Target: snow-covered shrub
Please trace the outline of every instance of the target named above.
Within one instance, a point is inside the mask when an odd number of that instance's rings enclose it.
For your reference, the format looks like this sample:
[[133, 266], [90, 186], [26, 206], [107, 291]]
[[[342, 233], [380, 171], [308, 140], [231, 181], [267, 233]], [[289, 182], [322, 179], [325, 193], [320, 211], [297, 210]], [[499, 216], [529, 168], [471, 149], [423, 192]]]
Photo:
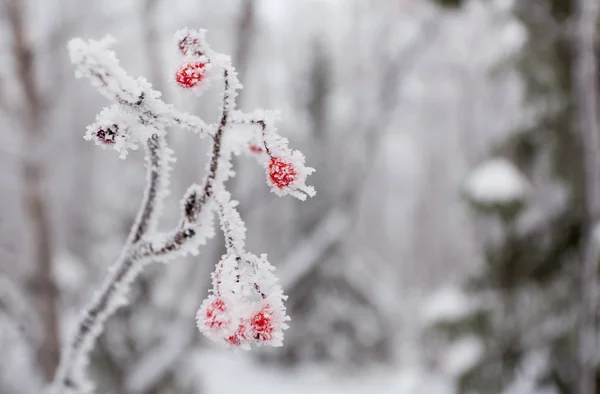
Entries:
[[[278, 196], [289, 194], [302, 200], [315, 194], [314, 189], [304, 183], [314, 169], [304, 166], [304, 155], [287, 147], [287, 140], [279, 136], [275, 127], [276, 113], [262, 110], [247, 115], [236, 110], [237, 91], [242, 88], [228, 56], [214, 52], [205, 40], [205, 31], [183, 29], [176, 34], [176, 41], [183, 55], [182, 62], [174, 76], [174, 81], [184, 90], [200, 95], [211, 85], [223, 84], [220, 118], [215, 124], [208, 124], [196, 116], [180, 111], [161, 100], [161, 95], [143, 78], [134, 79], [121, 68], [115, 54], [109, 48], [114, 41], [109, 37], [99, 41], [75, 39], [69, 43], [70, 55], [78, 77], [87, 77], [98, 91], [114, 103], [100, 112], [95, 122], [87, 128], [85, 138], [105, 148], [115, 149], [124, 160], [130, 150], [146, 147], [147, 185], [142, 205], [120, 257], [111, 268], [101, 288], [83, 312], [74, 333], [64, 349], [60, 365], [50, 391], [56, 394], [90, 392], [94, 386], [84, 377], [84, 370], [96, 339], [102, 331], [105, 321], [121, 306], [127, 304], [126, 295], [130, 285], [149, 262], [166, 262], [188, 254], [197, 254], [200, 246], [214, 235], [213, 216], [217, 213], [226, 243], [226, 253], [216, 266], [211, 293], [199, 309], [197, 316], [198, 329], [206, 336], [227, 346], [249, 349], [251, 344], [281, 346], [288, 316], [283, 302], [286, 298], [265, 255], [257, 256], [245, 251], [245, 226], [225, 185], [228, 178], [233, 175], [231, 158], [233, 154], [245, 153], [254, 158], [265, 168], [267, 183]], [[191, 185], [181, 201], [181, 218], [176, 228], [165, 232], [158, 231], [157, 227], [164, 199], [168, 192], [169, 174], [174, 157], [165, 138], [168, 128], [176, 126], [213, 141], [207, 172], [202, 183]]]

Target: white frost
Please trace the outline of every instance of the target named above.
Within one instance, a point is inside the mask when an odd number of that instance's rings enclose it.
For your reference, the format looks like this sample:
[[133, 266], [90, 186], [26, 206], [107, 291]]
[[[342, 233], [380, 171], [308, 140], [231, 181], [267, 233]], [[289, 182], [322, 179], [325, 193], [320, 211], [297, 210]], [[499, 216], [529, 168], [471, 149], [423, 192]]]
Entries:
[[465, 317], [474, 311], [477, 306], [473, 300], [459, 288], [455, 287], [445, 287], [433, 294], [426, 303], [424, 309], [422, 316], [424, 323], [429, 325], [442, 322], [455, 322]]
[[527, 196], [530, 186], [528, 181], [514, 165], [509, 161], [503, 158], [495, 158], [484, 163], [472, 171], [465, 184], [465, 191], [470, 198], [479, 203], [488, 204], [506, 204], [521, 201]]
[[448, 376], [459, 377], [474, 367], [481, 359], [483, 352], [483, 345], [477, 337], [473, 336], [468, 336], [458, 340], [452, 344], [446, 353], [445, 353], [441, 363], [442, 368]]

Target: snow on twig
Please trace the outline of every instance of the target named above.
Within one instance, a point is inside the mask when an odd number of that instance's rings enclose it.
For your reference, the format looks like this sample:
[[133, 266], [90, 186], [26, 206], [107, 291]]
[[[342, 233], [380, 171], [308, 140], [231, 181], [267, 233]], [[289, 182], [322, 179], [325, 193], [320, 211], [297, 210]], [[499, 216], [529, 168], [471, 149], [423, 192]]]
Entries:
[[[259, 161], [265, 166], [268, 184], [277, 195], [290, 194], [302, 199], [314, 195], [314, 188], [305, 185], [306, 177], [315, 170], [304, 166], [304, 158], [299, 152], [290, 150], [285, 139], [279, 137], [273, 125], [274, 117], [265, 111], [246, 116], [235, 110], [237, 93], [241, 86], [228, 56], [216, 53], [206, 43], [204, 30], [185, 30], [177, 32], [176, 39], [185, 59], [175, 76], [175, 82], [182, 88], [199, 95], [214, 81], [223, 81], [221, 116], [217, 124], [207, 124], [200, 118], [177, 110], [160, 99], [161, 95], [143, 78], [134, 79], [121, 68], [115, 53], [108, 48], [115, 41], [110, 37], [99, 41], [75, 39], [69, 43], [71, 59], [76, 68], [76, 76], [88, 78], [97, 90], [115, 104], [99, 113], [95, 123], [88, 127], [85, 138], [105, 148], [115, 149], [122, 158], [142, 144], [146, 147], [147, 183], [143, 201], [125, 246], [101, 287], [84, 310], [72, 336], [63, 350], [60, 365], [50, 389], [53, 394], [91, 392], [94, 385], [84, 376], [89, 355], [108, 318], [120, 307], [127, 304], [126, 296], [131, 284], [148, 263], [169, 261], [187, 254], [197, 254], [201, 245], [214, 235], [213, 216], [217, 211], [225, 236], [227, 251], [213, 273], [213, 290], [197, 313], [198, 328], [207, 336], [228, 346], [249, 349], [251, 344], [281, 346], [288, 319], [283, 302], [286, 298], [265, 255], [256, 256], [245, 251], [245, 226], [224, 183], [233, 175], [231, 157], [245, 149], [253, 150], [249, 144], [258, 140], [265, 148], [266, 157], [261, 156]], [[192, 184], [181, 201], [181, 218], [176, 228], [167, 232], [158, 232], [157, 227], [164, 199], [168, 192], [168, 177], [173, 156], [165, 137], [168, 127], [178, 126], [204, 137], [211, 136], [213, 143], [203, 185]], [[243, 125], [262, 124], [261, 129], [237, 127]]]

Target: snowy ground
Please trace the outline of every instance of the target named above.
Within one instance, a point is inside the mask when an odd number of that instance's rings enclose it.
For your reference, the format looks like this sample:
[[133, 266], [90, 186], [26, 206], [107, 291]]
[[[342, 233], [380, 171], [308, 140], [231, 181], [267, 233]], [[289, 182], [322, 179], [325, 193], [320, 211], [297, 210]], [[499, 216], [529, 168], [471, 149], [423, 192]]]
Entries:
[[197, 367], [197, 372], [201, 377], [205, 394], [230, 394], [242, 391], [246, 394], [355, 394], [451, 394], [455, 392], [449, 383], [444, 379], [417, 369], [381, 369], [371, 372], [354, 373], [350, 376], [313, 367], [304, 369], [284, 370], [262, 366], [253, 361], [245, 354], [204, 349], [194, 356]]

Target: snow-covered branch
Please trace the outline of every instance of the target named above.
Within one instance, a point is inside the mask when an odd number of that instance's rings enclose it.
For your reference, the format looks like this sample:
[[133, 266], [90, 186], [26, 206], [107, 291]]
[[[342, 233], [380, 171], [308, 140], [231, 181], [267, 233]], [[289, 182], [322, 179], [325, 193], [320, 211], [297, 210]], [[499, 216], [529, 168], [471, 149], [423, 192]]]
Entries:
[[71, 60], [76, 66], [76, 77], [87, 77], [96, 89], [108, 99], [117, 103], [130, 111], [131, 115], [137, 116], [141, 124], [153, 126], [161, 130], [177, 125], [187, 130], [197, 132], [203, 137], [212, 132], [204, 121], [198, 117], [175, 109], [172, 105], [166, 104], [161, 100], [161, 93], [153, 89], [150, 83], [144, 78], [134, 79], [121, 67], [115, 53], [107, 49], [116, 41], [110, 36], [98, 41], [94, 40], [85, 41], [81, 39], [74, 39], [69, 44], [69, 49]]
[[[213, 290], [197, 313], [198, 328], [208, 337], [226, 345], [249, 349], [251, 344], [281, 345], [287, 319], [282, 290], [265, 255], [259, 257], [245, 251], [245, 226], [224, 183], [233, 175], [231, 157], [245, 150], [257, 158], [266, 170], [268, 183], [277, 195], [290, 194], [301, 199], [314, 195], [314, 188], [305, 185], [306, 176], [315, 170], [305, 166], [302, 154], [287, 147], [287, 140], [277, 134], [272, 113], [263, 110], [247, 116], [236, 111], [236, 97], [241, 86], [228, 56], [214, 53], [204, 39], [205, 32], [185, 29], [177, 33], [176, 38], [184, 59], [174, 78], [180, 87], [200, 95], [215, 79], [223, 82], [221, 113], [218, 123], [209, 125], [197, 117], [177, 110], [160, 99], [161, 95], [143, 78], [133, 79], [119, 66], [116, 55], [107, 48], [113, 41], [109, 38], [99, 41], [75, 39], [69, 45], [72, 60], [77, 69], [77, 75], [87, 77], [102, 94], [116, 103], [100, 112], [95, 123], [88, 127], [85, 138], [105, 148], [113, 148], [124, 158], [141, 144], [146, 145], [147, 187], [137, 218], [119, 258], [111, 268], [99, 291], [84, 310], [72, 338], [66, 345], [51, 390], [53, 394], [89, 392], [93, 387], [83, 374], [89, 355], [107, 319], [120, 307], [127, 303], [126, 296], [130, 286], [147, 263], [166, 262], [187, 254], [197, 254], [200, 246], [214, 234], [213, 215], [217, 212], [225, 235], [227, 250], [213, 274]], [[181, 218], [175, 229], [165, 233], [156, 230], [164, 199], [167, 193], [170, 164], [174, 159], [165, 137], [167, 128], [176, 125], [213, 140], [211, 155], [203, 183], [191, 185], [181, 201]], [[256, 141], [265, 148], [257, 152]]]

